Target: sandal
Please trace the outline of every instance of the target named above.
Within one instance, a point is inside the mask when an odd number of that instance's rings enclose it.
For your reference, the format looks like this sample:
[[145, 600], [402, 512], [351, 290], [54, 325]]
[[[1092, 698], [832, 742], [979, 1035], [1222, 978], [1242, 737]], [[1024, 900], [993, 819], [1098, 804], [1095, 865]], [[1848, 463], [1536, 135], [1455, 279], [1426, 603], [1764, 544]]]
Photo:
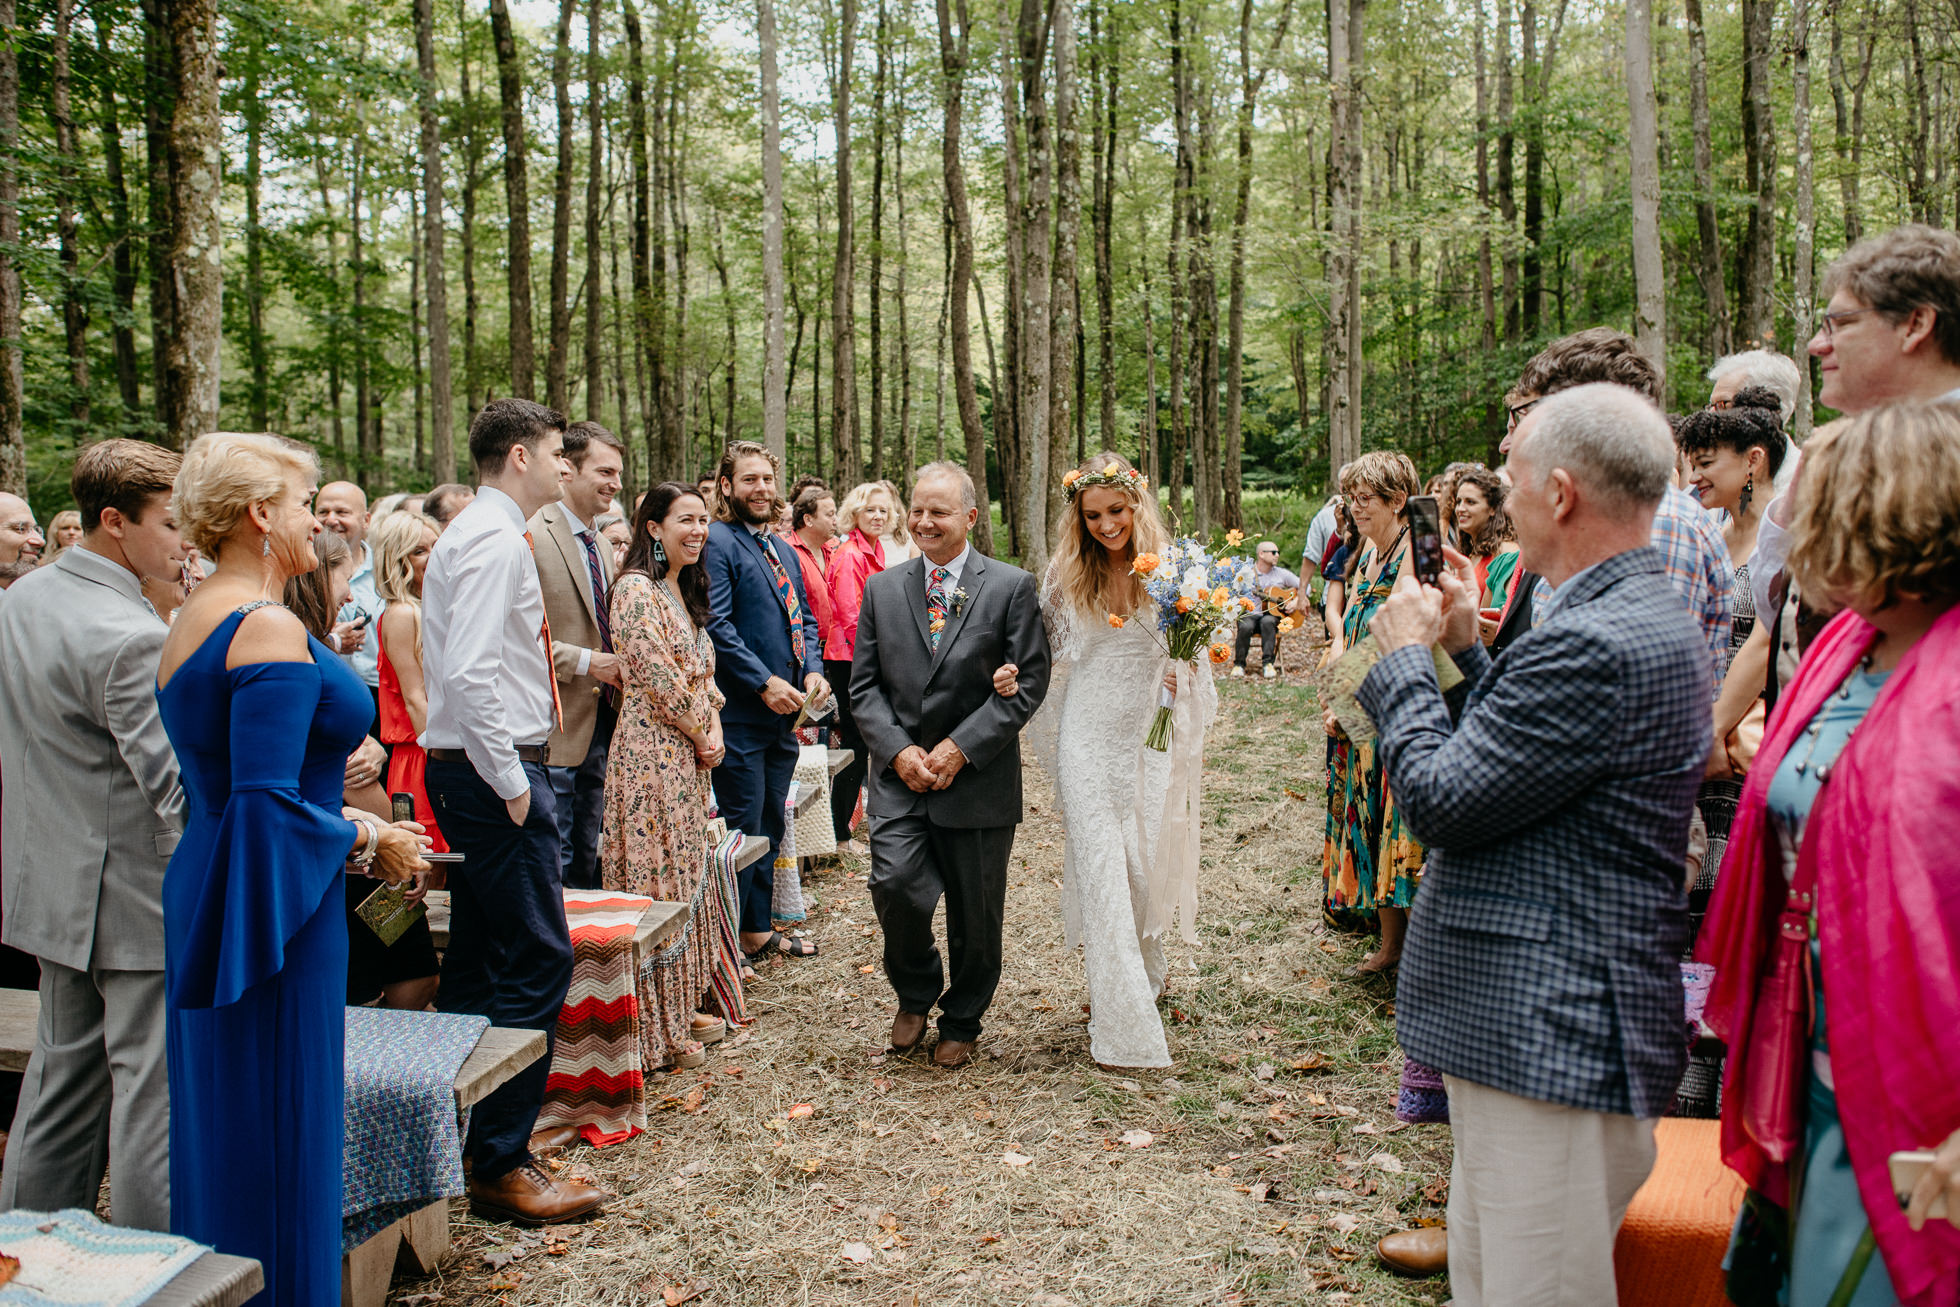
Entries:
[[[710, 1017], [705, 1014], [697, 1014], [690, 1024], [689, 1034], [696, 1041], [704, 1045], [719, 1042], [725, 1038], [727, 1031], [726, 1022], [720, 1018]], [[707, 1024], [695, 1024], [695, 1022], [704, 1022]]]
[[762, 946], [753, 951], [744, 950], [744, 955], [752, 964], [772, 952], [793, 958], [809, 958], [817, 956], [818, 948], [814, 943], [806, 939], [784, 935], [780, 932], [772, 930], [769, 937]]
[[663, 1071], [673, 1071], [694, 1069], [704, 1065], [707, 1059], [705, 1051], [698, 1041], [689, 1041], [679, 1046], [681, 1051], [669, 1061], [662, 1064], [656, 1069]]

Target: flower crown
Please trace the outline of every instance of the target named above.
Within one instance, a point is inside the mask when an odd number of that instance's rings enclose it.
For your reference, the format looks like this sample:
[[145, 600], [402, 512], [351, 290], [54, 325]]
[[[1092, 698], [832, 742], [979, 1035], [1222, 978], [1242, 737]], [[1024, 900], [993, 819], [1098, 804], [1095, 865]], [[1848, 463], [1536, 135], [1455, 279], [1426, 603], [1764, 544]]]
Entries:
[[1111, 461], [1098, 470], [1084, 472], [1078, 468], [1063, 474], [1062, 483], [1068, 500], [1072, 502], [1078, 493], [1086, 488], [1100, 485], [1113, 486], [1127, 490], [1141, 497], [1148, 487], [1147, 479], [1135, 468], [1126, 469], [1119, 463]]

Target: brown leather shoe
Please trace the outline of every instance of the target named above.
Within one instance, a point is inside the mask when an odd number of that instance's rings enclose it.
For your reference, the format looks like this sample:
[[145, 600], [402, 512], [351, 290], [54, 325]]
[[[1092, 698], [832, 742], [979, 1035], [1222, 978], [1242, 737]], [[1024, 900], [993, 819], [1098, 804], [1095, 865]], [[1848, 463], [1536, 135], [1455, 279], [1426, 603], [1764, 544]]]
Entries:
[[550, 1225], [579, 1219], [597, 1211], [611, 1196], [608, 1192], [582, 1182], [556, 1180], [534, 1161], [528, 1161], [494, 1182], [472, 1179], [468, 1187], [472, 1213], [487, 1220], [508, 1222], [529, 1226]]
[[548, 1152], [562, 1151], [571, 1147], [579, 1141], [580, 1136], [577, 1128], [570, 1125], [558, 1125], [537, 1130], [530, 1136], [529, 1149], [534, 1156]]
[[972, 1059], [977, 1042], [946, 1039], [942, 1037], [935, 1047], [932, 1058], [933, 1064], [942, 1069], [956, 1069], [967, 1065]]
[[1428, 1278], [1447, 1272], [1447, 1231], [1445, 1226], [1429, 1226], [1390, 1233], [1377, 1243], [1377, 1256], [1384, 1268], [1398, 1275], [1411, 1278]]
[[924, 1015], [900, 1011], [894, 1020], [890, 1037], [889, 1052], [903, 1054], [915, 1050], [923, 1040], [926, 1030], [927, 1020]]

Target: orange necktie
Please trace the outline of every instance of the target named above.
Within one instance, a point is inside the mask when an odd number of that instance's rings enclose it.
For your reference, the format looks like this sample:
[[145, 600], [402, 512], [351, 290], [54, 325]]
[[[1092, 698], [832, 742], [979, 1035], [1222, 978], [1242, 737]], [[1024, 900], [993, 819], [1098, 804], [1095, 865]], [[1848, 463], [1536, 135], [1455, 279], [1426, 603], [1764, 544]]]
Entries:
[[[540, 634], [547, 660], [548, 679], [553, 707], [554, 729], [563, 733], [562, 701], [556, 679], [552, 655], [552, 643], [547, 611], [542, 620]], [[525, 542], [535, 555], [535, 546], [531, 532], [527, 529], [523, 534]]]

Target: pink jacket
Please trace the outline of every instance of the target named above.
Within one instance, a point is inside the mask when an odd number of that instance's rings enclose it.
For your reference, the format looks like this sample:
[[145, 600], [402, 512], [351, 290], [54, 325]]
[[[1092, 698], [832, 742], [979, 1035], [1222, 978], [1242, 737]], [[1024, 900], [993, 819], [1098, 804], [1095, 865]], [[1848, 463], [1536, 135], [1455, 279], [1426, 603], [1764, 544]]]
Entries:
[[[1960, 872], [1952, 851], [1960, 809], [1960, 607], [1948, 610], [1902, 659], [1836, 765], [1807, 820], [1799, 859], [1816, 868], [1816, 900], [1833, 1074], [1846, 1144], [1863, 1202], [1894, 1286], [1909, 1307], [1953, 1307], [1960, 1278], [1960, 1229], [1940, 1220], [1913, 1234], [1891, 1190], [1887, 1159], [1894, 1151], [1939, 1147], [1960, 1125]], [[1696, 956], [1718, 967], [1705, 1018], [1729, 1046], [1722, 1133], [1723, 1160], [1753, 1186], [1782, 1203], [1789, 1199], [1789, 1167], [1772, 1161], [1743, 1127], [1741, 1093], [1748, 1059], [1763, 1055], [1765, 1034], [1751, 1021], [1785, 895], [1781, 863], [1767, 813], [1766, 792], [1778, 766], [1824, 701], [1856, 666], [1876, 637], [1872, 626], [1847, 611], [1823, 630], [1773, 714], [1744, 790]]]
[[831, 615], [829, 633], [825, 640], [824, 656], [827, 660], [848, 661], [852, 660], [863, 591], [870, 576], [885, 569], [882, 544], [855, 527], [831, 557], [828, 575]]

